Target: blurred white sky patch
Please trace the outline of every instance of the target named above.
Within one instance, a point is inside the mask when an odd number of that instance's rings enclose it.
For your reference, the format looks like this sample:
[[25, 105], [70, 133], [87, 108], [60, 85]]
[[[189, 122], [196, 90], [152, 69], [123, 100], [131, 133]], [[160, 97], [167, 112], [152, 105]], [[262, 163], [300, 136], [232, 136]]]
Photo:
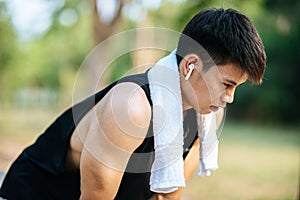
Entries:
[[[12, 18], [12, 22], [17, 31], [20, 40], [24, 41], [32, 39], [46, 32], [50, 27], [52, 23], [52, 16], [55, 11], [60, 8], [65, 4], [66, 0], [28, 0], [30, 1], [22, 0], [0, 0], [7, 3], [8, 12]], [[158, 8], [163, 3], [174, 2], [178, 3], [182, 3], [186, 0], [134, 0], [125, 4], [123, 11], [124, 16], [134, 21], [143, 21], [147, 16], [147, 10], [151, 9], [154, 10]], [[117, 11], [120, 6], [118, 0], [98, 0], [97, 6], [101, 19], [107, 22], [111, 22]], [[66, 26], [70, 26], [74, 24], [79, 18], [78, 13], [74, 10], [70, 9], [66, 9], [59, 17], [59, 21], [62, 25]]]
[[162, 0], [142, 0], [142, 5], [147, 8], [151, 9], [155, 9], [159, 8], [160, 4], [161, 4]]
[[136, 22], [144, 21], [147, 16], [147, 11], [142, 5], [142, 4], [133, 3], [129, 3], [125, 5], [123, 9], [123, 13], [125, 16], [133, 21], [138, 21]]
[[114, 19], [114, 17], [116, 14], [119, 7], [120, 6], [118, 1], [114, 0], [97, 0], [97, 9], [100, 17], [102, 21], [109, 23]]
[[158, 9], [161, 5], [163, 3], [182, 3], [186, 1], [187, 0], [135, 0], [128, 3], [126, 4], [123, 10], [123, 14], [130, 19], [134, 21], [140, 22], [145, 20], [147, 16], [147, 10], [153, 10]]
[[32, 0], [28, 1], [20, 0], [11, 0], [7, 1], [6, 0], [8, 11], [11, 15], [13, 24], [17, 30], [20, 40], [29, 40], [43, 33], [48, 30], [51, 25], [51, 17], [53, 13], [59, 6], [63, 6], [65, 2], [64, 0], [54, 0], [50, 1], [40, 0]]
[[186, 0], [141, 0], [141, 2], [143, 6], [144, 7], [148, 9], [158, 9], [161, 4], [164, 3], [169, 3], [167, 2], [174, 3], [182, 3]]
[[59, 19], [60, 24], [62, 24], [64, 26], [71, 26], [76, 23], [79, 17], [78, 18], [78, 13], [73, 9], [69, 8], [67, 9], [66, 9], [60, 14]]

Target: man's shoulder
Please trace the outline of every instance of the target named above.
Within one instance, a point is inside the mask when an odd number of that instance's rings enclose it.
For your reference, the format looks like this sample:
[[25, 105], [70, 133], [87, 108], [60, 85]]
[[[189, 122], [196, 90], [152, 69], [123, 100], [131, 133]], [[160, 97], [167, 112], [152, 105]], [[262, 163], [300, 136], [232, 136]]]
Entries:
[[128, 117], [132, 123], [138, 126], [142, 126], [146, 125], [150, 121], [151, 115], [151, 107], [149, 101], [145, 92], [137, 83], [131, 82], [121, 82], [114, 86], [107, 94], [102, 100], [100, 104], [96, 106], [97, 115], [113, 115], [115, 120], [117, 118]]

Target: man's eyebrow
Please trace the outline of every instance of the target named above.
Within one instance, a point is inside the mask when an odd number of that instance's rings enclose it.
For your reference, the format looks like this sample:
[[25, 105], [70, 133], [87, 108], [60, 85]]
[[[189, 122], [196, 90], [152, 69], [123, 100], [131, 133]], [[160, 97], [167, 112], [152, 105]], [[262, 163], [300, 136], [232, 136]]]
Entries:
[[246, 81], [242, 83], [238, 86], [244, 85], [246, 82]]
[[[237, 84], [235, 81], [228, 79], [226, 79], [224, 80], [230, 83], [235, 86], [237, 86]], [[246, 83], [246, 81], [238, 85], [239, 87], [240, 86]]]
[[234, 81], [229, 79], [225, 79], [225, 81], [230, 83], [234, 85], [235, 86], [238, 84]]

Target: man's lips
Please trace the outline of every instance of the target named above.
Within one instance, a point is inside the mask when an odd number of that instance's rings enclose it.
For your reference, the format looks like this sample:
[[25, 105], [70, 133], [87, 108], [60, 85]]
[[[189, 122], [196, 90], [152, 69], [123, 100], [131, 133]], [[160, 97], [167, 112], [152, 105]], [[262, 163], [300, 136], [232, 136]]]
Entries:
[[220, 109], [218, 108], [223, 108], [220, 106], [216, 106], [212, 105], [211, 107], [210, 105], [210, 110], [214, 112], [216, 112]]
[[210, 106], [210, 110], [214, 112], [217, 112], [219, 108], [220, 107], [214, 106]]

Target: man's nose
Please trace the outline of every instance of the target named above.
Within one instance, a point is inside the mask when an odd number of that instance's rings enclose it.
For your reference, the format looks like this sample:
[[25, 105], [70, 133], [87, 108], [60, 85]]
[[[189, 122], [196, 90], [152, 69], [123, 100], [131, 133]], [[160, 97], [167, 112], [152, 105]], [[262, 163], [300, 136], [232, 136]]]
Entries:
[[232, 103], [234, 99], [234, 93], [225, 93], [224, 95], [223, 93], [221, 100], [226, 103]]

